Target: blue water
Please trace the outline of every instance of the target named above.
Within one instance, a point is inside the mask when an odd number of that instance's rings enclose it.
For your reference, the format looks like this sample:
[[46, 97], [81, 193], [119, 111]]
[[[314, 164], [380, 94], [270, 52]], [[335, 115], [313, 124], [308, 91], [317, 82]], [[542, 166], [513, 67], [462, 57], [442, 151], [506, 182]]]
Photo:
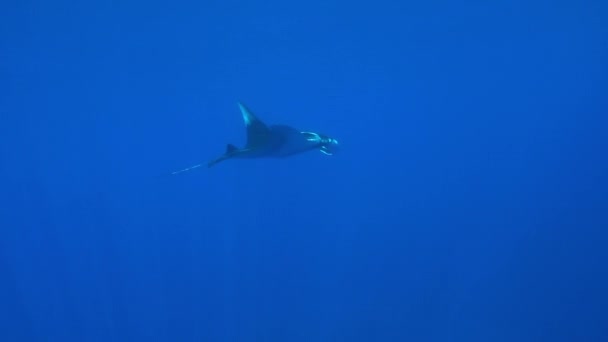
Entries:
[[[0, 341], [608, 341], [608, 158], [608, 2], [604, 1], [329, 1], [293, 2], [277, 1], [122, 2], [8, 1], [0, 6]], [[285, 124], [334, 136], [343, 147], [334, 157], [311, 152], [283, 160], [231, 160], [171, 177], [170, 172], [216, 158], [229, 142], [240, 146], [246, 141], [237, 102], [242, 101], [269, 124]]]

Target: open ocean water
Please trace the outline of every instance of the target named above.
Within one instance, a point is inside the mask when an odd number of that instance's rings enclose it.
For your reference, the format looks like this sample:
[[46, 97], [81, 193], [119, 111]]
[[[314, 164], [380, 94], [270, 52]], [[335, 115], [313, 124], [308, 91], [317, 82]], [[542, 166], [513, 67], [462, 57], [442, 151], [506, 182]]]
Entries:
[[[585, 341], [608, 342], [608, 1], [344, 1], [65, 1], [5, 0], [0, 6], [0, 341], [350, 341]], [[243, 146], [246, 133], [237, 103], [244, 102], [262, 121], [327, 134], [339, 140], [342, 149], [332, 157], [313, 151], [285, 159], [228, 160], [211, 168], [203, 167], [176, 175], [170, 172], [211, 160], [224, 152], [227, 143]]]

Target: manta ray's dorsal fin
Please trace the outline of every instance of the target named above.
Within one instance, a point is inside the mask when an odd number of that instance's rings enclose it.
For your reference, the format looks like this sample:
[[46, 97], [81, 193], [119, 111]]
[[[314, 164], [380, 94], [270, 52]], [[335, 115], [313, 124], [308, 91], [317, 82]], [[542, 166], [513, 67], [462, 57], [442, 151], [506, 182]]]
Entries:
[[246, 129], [247, 139], [246, 148], [250, 148], [264, 144], [268, 140], [270, 135], [270, 131], [268, 127], [260, 120], [245, 106], [239, 102], [238, 104], [241, 111]]

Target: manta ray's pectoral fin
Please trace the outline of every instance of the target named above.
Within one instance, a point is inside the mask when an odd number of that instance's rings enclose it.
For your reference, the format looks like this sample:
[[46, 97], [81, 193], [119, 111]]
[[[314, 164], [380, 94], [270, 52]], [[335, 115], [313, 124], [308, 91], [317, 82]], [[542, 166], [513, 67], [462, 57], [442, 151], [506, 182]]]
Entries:
[[243, 104], [239, 102], [238, 104], [241, 112], [246, 129], [247, 140], [246, 147], [250, 147], [249, 148], [262, 145], [268, 142], [270, 135], [271, 135], [270, 130], [266, 124], [260, 120]]

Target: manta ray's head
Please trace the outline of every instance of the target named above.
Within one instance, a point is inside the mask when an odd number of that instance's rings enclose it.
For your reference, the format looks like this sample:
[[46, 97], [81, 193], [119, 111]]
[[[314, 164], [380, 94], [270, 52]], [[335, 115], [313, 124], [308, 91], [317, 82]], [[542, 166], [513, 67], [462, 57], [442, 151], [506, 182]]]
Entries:
[[339, 151], [339, 142], [335, 139], [325, 135], [312, 132], [300, 132], [307, 137], [305, 138], [310, 142], [314, 142], [321, 152], [327, 155], [332, 155]]
[[338, 140], [335, 139], [324, 135], [321, 135], [322, 139], [320, 149], [321, 152], [328, 155], [332, 155], [337, 152], [339, 151], [339, 144]]

